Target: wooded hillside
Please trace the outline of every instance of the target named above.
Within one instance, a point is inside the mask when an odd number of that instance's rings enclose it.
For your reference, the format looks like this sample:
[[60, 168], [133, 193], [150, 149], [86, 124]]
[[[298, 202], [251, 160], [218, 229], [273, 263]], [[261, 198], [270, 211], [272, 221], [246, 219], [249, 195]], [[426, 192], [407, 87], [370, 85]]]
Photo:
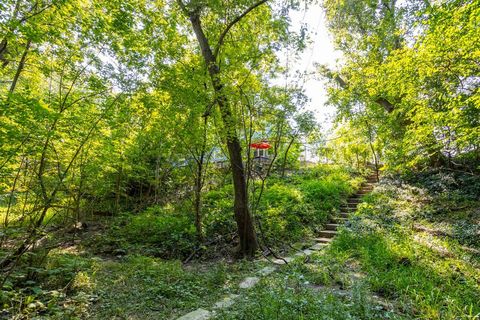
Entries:
[[[0, 274], [2, 319], [56, 318], [61, 319], [173, 319], [200, 309], [217, 319], [478, 319], [480, 312], [480, 4], [479, 0], [321, 0], [227, 0], [0, 0]], [[320, 6], [335, 47], [342, 55], [336, 65], [316, 65], [316, 75], [301, 72], [298, 65], [315, 32], [304, 23], [299, 27], [291, 20], [294, 14]], [[328, 102], [312, 111], [304, 87], [309, 76], [324, 80]], [[333, 129], [317, 120], [321, 108], [336, 108]], [[214, 308], [226, 295], [233, 303]]]

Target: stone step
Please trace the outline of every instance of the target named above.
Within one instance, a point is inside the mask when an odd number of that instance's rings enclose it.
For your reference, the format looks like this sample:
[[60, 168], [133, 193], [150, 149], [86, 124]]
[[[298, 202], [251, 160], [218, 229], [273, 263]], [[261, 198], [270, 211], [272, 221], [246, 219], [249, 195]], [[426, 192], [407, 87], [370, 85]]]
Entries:
[[369, 192], [361, 193], [357, 192], [356, 194], [350, 196], [350, 198], [360, 198], [364, 196], [364, 195], [368, 193]]
[[214, 304], [213, 309], [225, 309], [231, 306], [235, 303], [235, 300], [240, 296], [236, 294], [231, 294], [227, 296], [218, 301]]
[[337, 228], [341, 225], [334, 223], [330, 223], [326, 224], [326, 229], [329, 230], [337, 230]]
[[[358, 199], [358, 203], [357, 201], [356, 203], [354, 199], [348, 199], [346, 204], [345, 202], [342, 206], [345, 207], [345, 206], [348, 207], [355, 207], [359, 204], [360, 200], [361, 199]], [[350, 200], [354, 201], [355, 202], [350, 202]]]
[[210, 311], [203, 309], [200, 308], [200, 309], [195, 310], [177, 319], [178, 320], [205, 320], [210, 319], [213, 315]]
[[332, 238], [315, 238], [314, 240], [320, 243], [330, 243], [332, 240]]
[[319, 233], [320, 238], [321, 237], [326, 238], [333, 238], [337, 233], [336, 231], [330, 230], [324, 230]]
[[285, 257], [281, 259], [280, 258], [278, 259], [273, 260], [273, 264], [274, 263], [278, 265], [281, 265], [289, 263], [294, 260], [293, 259], [292, 257]]
[[322, 250], [327, 244], [328, 243], [324, 243], [318, 242], [320, 243], [317, 243], [310, 248], [310, 250], [316, 250], [314, 251]]
[[336, 223], [340, 224], [344, 224], [347, 220], [348, 222], [348, 218], [338, 217], [334, 217], [332, 220]]
[[357, 191], [357, 193], [353, 196], [357, 196], [354, 198], [360, 198], [365, 195], [373, 191], [374, 190], [367, 190], [363, 191]]
[[343, 212], [339, 214], [339, 217], [343, 218], [347, 218], [351, 215], [348, 213]]
[[293, 255], [297, 257], [302, 257], [309, 256], [315, 252], [316, 251], [312, 250], [309, 248], [310, 249], [305, 249], [296, 253], [296, 254]]
[[360, 204], [364, 201], [352, 202], [350, 202], [350, 199], [349, 202], [346, 203], [346, 207], [349, 208], [357, 208], [359, 204]]
[[276, 270], [276, 269], [277, 268], [268, 266], [266, 267], [265, 267], [259, 271], [259, 274], [262, 276], [266, 276], [270, 274]]
[[362, 189], [356, 192], [358, 193], [355, 194], [365, 195], [363, 194], [369, 193], [373, 191], [373, 189]]
[[356, 211], [357, 205], [342, 205], [340, 208], [341, 211]]
[[347, 204], [358, 204], [362, 202], [363, 201], [359, 198], [350, 198], [347, 200]]
[[348, 206], [352, 207], [353, 206], [358, 206], [356, 205], [363, 201], [361, 198], [348, 198], [347, 201], [347, 203], [344, 203], [343, 206], [347, 205]]
[[246, 277], [239, 285], [239, 287], [242, 289], [247, 289], [251, 288], [257, 284], [260, 280], [260, 278], [256, 277]]
[[374, 188], [375, 187], [363, 187], [358, 191], [372, 191]]

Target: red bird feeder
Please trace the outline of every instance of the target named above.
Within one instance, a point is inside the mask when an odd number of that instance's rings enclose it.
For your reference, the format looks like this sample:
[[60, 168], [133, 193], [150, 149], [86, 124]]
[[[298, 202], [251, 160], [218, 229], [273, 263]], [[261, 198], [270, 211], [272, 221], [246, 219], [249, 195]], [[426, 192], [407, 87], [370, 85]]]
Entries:
[[250, 147], [257, 149], [267, 149], [271, 148], [271, 145], [269, 143], [265, 142], [256, 142], [258, 143], [254, 143], [250, 144]]

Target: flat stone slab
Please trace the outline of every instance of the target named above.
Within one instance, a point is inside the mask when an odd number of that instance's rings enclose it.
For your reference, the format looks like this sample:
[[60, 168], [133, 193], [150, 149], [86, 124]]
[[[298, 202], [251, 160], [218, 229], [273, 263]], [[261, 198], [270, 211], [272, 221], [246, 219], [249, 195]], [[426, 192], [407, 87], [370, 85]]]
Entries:
[[270, 274], [276, 270], [276, 269], [277, 268], [268, 266], [264, 268], [259, 271], [259, 274], [263, 276], [266, 276]]
[[316, 251], [324, 249], [326, 246], [326, 244], [324, 243], [318, 243], [314, 245], [309, 249], [312, 250], [316, 250]]
[[277, 259], [273, 260], [273, 263], [282, 265], [283, 264], [289, 263], [289, 262], [293, 261], [293, 258], [289, 257], [286, 257], [282, 259]]
[[314, 253], [315, 252], [309, 249], [305, 249], [304, 251], [303, 249], [303, 253], [308, 256]]
[[320, 243], [330, 243], [332, 240], [332, 238], [315, 238], [314, 240]]
[[214, 304], [213, 309], [223, 309], [227, 308], [231, 306], [235, 303], [235, 299], [239, 297], [239, 295], [234, 294], [230, 294], [230, 295], [225, 297], [221, 300], [218, 301]]
[[247, 289], [251, 288], [257, 284], [259, 282], [260, 278], [256, 277], [246, 277], [239, 285], [239, 287], [242, 289]]
[[212, 312], [200, 308], [187, 314], [177, 319], [178, 320], [205, 320], [209, 319], [213, 316]]

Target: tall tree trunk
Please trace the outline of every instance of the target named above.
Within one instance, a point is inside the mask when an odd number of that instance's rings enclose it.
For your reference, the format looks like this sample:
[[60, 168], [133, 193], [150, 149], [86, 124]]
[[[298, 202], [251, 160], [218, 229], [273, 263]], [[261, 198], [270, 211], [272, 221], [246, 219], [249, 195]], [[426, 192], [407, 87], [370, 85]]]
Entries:
[[2, 67], [3, 68], [4, 68], [8, 65], [9, 61], [6, 57], [7, 51], [8, 40], [5, 37], [0, 43], [0, 60]]
[[237, 135], [235, 123], [229, 103], [228, 99], [223, 89], [224, 86], [220, 78], [220, 69], [207, 39], [203, 31], [199, 15], [197, 12], [192, 12], [189, 17], [198, 42], [201, 48], [203, 58], [208, 69], [209, 74], [216, 96], [216, 100], [219, 107], [223, 124], [225, 128], [227, 144], [232, 172], [234, 191], [234, 210], [238, 233], [240, 241], [240, 253], [248, 256], [252, 256], [258, 248], [258, 244], [253, 221], [248, 204], [248, 198], [245, 173], [241, 151], [241, 146]]
[[290, 141], [285, 152], [283, 161], [282, 166], [281, 177], [284, 178], [286, 169], [286, 165], [289, 151], [296, 137], [294, 136], [293, 136]]
[[21, 73], [24, 67], [27, 55], [30, 48], [31, 42], [31, 40], [28, 40], [23, 54], [20, 61], [15, 74], [10, 88], [9, 91], [10, 94], [14, 94], [13, 93], [15, 89]]
[[[202, 144], [201, 146], [200, 155], [194, 157], [196, 161], [197, 167], [195, 178], [195, 197], [194, 201], [195, 219], [195, 225], [197, 234], [197, 238], [199, 242], [203, 242], [204, 238], [202, 224], [202, 191], [204, 184], [206, 155], [207, 151], [207, 134], [208, 116], [206, 113], [203, 118], [204, 123], [203, 126]], [[208, 158], [207, 161], [208, 164]]]
[[194, 201], [195, 219], [195, 226], [197, 234], [197, 238], [199, 242], [203, 241], [202, 218], [202, 214], [201, 205], [202, 201], [201, 196], [202, 187], [203, 173], [203, 160], [204, 154], [202, 154], [200, 159], [197, 163], [197, 173], [195, 179], [195, 197]]
[[372, 129], [368, 121], [365, 121], [367, 127], [369, 138], [369, 145], [374, 159], [374, 163], [376, 176], [377, 181], [379, 181], [379, 165], [378, 160], [379, 160], [373, 144], [373, 136]]

